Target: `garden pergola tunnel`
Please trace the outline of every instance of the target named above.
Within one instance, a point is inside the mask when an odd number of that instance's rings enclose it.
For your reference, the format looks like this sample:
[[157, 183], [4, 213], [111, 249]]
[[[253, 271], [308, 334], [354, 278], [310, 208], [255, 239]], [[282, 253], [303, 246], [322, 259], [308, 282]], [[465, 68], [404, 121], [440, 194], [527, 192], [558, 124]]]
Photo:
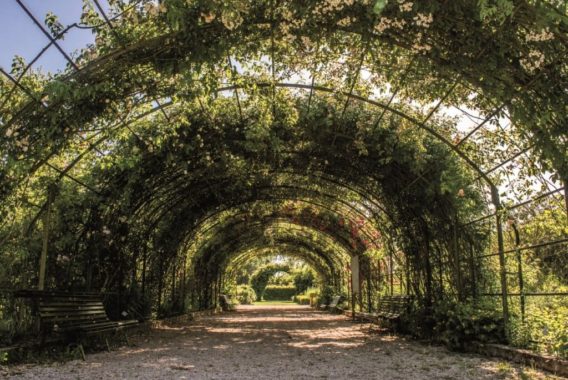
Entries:
[[[141, 297], [162, 314], [214, 307], [232, 270], [252, 258], [277, 252], [304, 259], [336, 293], [356, 288], [349, 282], [352, 259], [358, 260], [359, 295], [350, 297], [351, 308], [372, 311], [382, 294], [414, 294], [422, 314], [431, 316], [441, 302], [486, 303], [500, 312], [506, 329], [527, 317], [527, 297], [566, 301], [567, 199], [564, 185], [568, 179], [566, 11], [558, 3], [508, 0], [494, 3], [469, 0], [413, 2], [401, 1], [183, 1], [179, 0], [114, 2], [108, 8], [96, 0], [85, 3], [81, 22], [65, 28], [51, 16], [44, 25], [23, 1], [14, 0], [47, 39], [45, 48], [28, 63], [16, 58], [11, 70], [0, 70], [0, 195], [2, 218], [0, 260], [7, 263], [0, 286], [7, 290], [26, 288], [99, 291], [118, 296], [119, 305]], [[73, 55], [63, 49], [62, 39], [80, 28], [92, 30], [97, 41]], [[37, 60], [54, 49], [68, 62], [65, 70], [49, 76], [33, 69]], [[16, 309], [6, 295], [6, 310]]]

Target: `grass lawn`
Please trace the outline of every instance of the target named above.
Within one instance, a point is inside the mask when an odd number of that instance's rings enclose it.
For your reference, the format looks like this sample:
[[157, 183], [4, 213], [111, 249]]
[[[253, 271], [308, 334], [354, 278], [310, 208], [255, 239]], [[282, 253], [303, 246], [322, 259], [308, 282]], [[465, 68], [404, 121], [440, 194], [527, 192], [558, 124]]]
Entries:
[[267, 305], [274, 305], [285, 304], [289, 305], [292, 304], [296, 304], [292, 301], [284, 300], [273, 300], [271, 301], [255, 301], [253, 305], [260, 305], [258, 306]]

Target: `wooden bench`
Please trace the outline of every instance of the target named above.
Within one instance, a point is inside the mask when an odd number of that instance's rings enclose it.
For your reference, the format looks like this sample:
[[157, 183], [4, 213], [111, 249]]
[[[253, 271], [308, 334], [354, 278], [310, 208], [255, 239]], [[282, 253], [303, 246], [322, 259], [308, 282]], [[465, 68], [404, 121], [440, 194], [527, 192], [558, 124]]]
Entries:
[[381, 320], [386, 320], [392, 323], [398, 322], [402, 314], [404, 314], [408, 309], [411, 300], [411, 296], [405, 295], [400, 295], [396, 296], [384, 296], [380, 299], [378, 308], [376, 313], [371, 313], [355, 312], [355, 319], [363, 320], [374, 323], [377, 323]]
[[225, 294], [220, 294], [219, 297], [219, 303], [223, 311], [233, 311], [235, 310], [235, 306], [234, 305], [231, 301], [229, 296]]
[[110, 321], [106, 313], [101, 294], [95, 293], [72, 293], [57, 291], [22, 290], [15, 293], [17, 297], [33, 299], [35, 311], [39, 317], [39, 331], [42, 344], [49, 340], [63, 340], [75, 344], [79, 350], [83, 359], [85, 358], [82, 342], [86, 337], [96, 335], [104, 335], [107, 348], [110, 352], [110, 348], [106, 334], [111, 333], [124, 332], [124, 338], [128, 344], [125, 328], [138, 324], [139, 320]]
[[329, 304], [322, 304], [320, 305], [320, 309], [322, 309], [330, 311], [337, 311], [339, 303], [342, 301], [342, 296], [338, 295], [336, 297], [335, 295]]

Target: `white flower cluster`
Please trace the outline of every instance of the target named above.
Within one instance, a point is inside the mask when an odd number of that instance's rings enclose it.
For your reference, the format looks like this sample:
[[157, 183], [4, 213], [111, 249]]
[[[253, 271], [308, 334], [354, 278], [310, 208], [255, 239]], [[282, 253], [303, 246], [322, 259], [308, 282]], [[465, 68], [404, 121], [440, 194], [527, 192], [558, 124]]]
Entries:
[[429, 52], [432, 48], [432, 46], [425, 42], [423, 42], [423, 35], [420, 31], [416, 36], [415, 42], [412, 46], [412, 51], [416, 52], [417, 53], [425, 53]]
[[292, 11], [291, 10], [287, 8], [283, 8], [281, 11], [282, 18], [287, 21], [291, 21], [294, 19], [294, 15]]
[[209, 13], [201, 13], [201, 17], [205, 23], [209, 23], [213, 22], [216, 17], [215, 13], [211, 12]]
[[418, 13], [413, 19], [418, 27], [429, 28], [433, 21], [433, 16], [430, 12], [430, 14]]
[[231, 11], [229, 12], [223, 12], [221, 16], [221, 20], [224, 26], [229, 30], [233, 30], [240, 26], [244, 20], [240, 13], [236, 11]]
[[354, 17], [345, 17], [337, 22], [337, 25], [345, 27], [350, 25], [354, 22], [356, 21]]
[[311, 39], [307, 36], [300, 36], [301, 40], [304, 47], [309, 50], [310, 49], [312, 49], [313, 45], [313, 43]]
[[[22, 138], [15, 141], [15, 143], [16, 147], [21, 149], [25, 152], [27, 152], [29, 147], [29, 137], [27, 136]], [[11, 137], [17, 138], [19, 134], [19, 132], [12, 127], [9, 127], [5, 132], [5, 136], [8, 138], [13, 138]]]
[[28, 136], [16, 141], [15, 144], [18, 148], [22, 149], [22, 151], [27, 152], [29, 147], [29, 141]]
[[528, 42], [540, 42], [552, 40], [554, 36], [550, 31], [548, 27], [544, 29], [543, 28], [540, 32], [536, 33], [538, 32], [529, 31], [525, 36], [525, 41]]
[[16, 132], [12, 127], [10, 127], [6, 130], [5, 135], [5, 136], [9, 138], [13, 136], [17, 136], [18, 134], [17, 130]]
[[397, 29], [401, 30], [406, 24], [406, 20], [402, 19], [398, 20], [399, 19], [390, 19], [383, 17], [381, 17], [378, 24], [374, 26], [374, 30], [379, 33], [383, 33], [385, 30], [390, 28]]
[[148, 15], [154, 17], [158, 15], [158, 13], [164, 13], [167, 11], [166, 4], [164, 3], [160, 3], [160, 4], [153, 2], [149, 2], [144, 5], [144, 9]]
[[335, 12], [342, 10], [346, 6], [354, 5], [353, 4], [355, 0], [325, 0], [321, 5], [317, 6], [314, 12], [318, 15], [324, 16], [330, 13]]
[[399, 8], [400, 12], [408, 12], [412, 11], [413, 5], [414, 3], [409, 1], [403, 0], [398, 0]]
[[290, 42], [294, 42], [298, 36], [296, 34], [291, 32], [291, 28], [300, 29], [305, 25], [306, 19], [301, 17], [295, 17], [294, 13], [287, 9], [282, 9], [282, 16], [284, 20], [283, 22], [279, 23], [278, 28], [281, 34], [284, 41]]
[[538, 50], [532, 49], [529, 53], [527, 57], [521, 59], [520, 62], [521, 66], [523, 67], [525, 71], [532, 74], [543, 67], [545, 62], [545, 54]]

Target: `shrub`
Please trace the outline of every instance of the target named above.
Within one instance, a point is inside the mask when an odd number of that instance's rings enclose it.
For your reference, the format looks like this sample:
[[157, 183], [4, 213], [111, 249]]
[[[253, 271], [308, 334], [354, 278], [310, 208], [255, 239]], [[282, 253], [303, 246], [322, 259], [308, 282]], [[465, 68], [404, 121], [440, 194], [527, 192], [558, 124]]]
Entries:
[[296, 292], [296, 288], [294, 286], [274, 285], [270, 285], [265, 288], [264, 295], [263, 299], [268, 301], [273, 300], [291, 300], [293, 296], [294, 296]]
[[307, 295], [297, 295], [293, 297], [293, 301], [301, 305], [309, 305], [310, 303], [310, 297]]
[[502, 316], [494, 310], [478, 308], [471, 304], [444, 301], [436, 304], [433, 309], [433, 328], [434, 338], [442, 342], [452, 349], [461, 350], [465, 349], [467, 343], [474, 341], [503, 343], [506, 339], [503, 320]]
[[320, 294], [320, 290], [321, 289], [312, 287], [307, 289], [301, 294], [294, 296], [293, 301], [299, 304], [304, 305], [311, 305], [312, 299], [315, 304], [316, 304]]
[[238, 285], [237, 288], [237, 293], [236, 297], [239, 303], [243, 305], [249, 305], [253, 303], [256, 299], [257, 296], [256, 293], [252, 287], [248, 285]]
[[566, 315], [568, 315], [568, 307], [561, 305], [562, 300], [555, 300], [551, 301], [537, 300], [537, 303], [530, 308], [524, 323], [521, 321], [519, 316], [512, 318], [511, 339], [513, 345], [538, 351], [556, 355], [562, 358], [568, 358], [568, 332]]
[[303, 293], [307, 291], [314, 283], [316, 278], [315, 273], [312, 269], [308, 268], [303, 268], [293, 274], [294, 278], [293, 281], [296, 288], [296, 293]]
[[318, 305], [323, 304], [329, 304], [335, 295], [335, 293], [336, 293], [332, 287], [328, 286], [324, 286], [318, 294], [317, 297], [317, 303]]

